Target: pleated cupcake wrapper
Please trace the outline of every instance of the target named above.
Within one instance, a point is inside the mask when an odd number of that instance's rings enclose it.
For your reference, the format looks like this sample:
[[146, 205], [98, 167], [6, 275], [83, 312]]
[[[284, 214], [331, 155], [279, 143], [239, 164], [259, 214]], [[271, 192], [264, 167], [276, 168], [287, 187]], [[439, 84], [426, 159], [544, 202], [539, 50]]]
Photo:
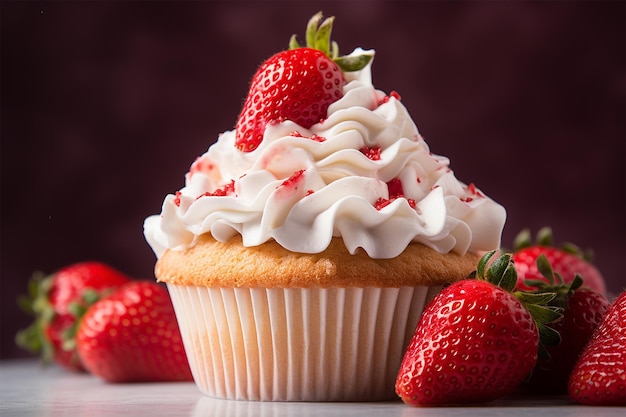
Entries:
[[442, 287], [362, 288], [212, 288], [168, 285], [191, 368], [197, 385], [204, 394], [216, 398], [269, 401], [372, 401], [398, 398], [394, 391], [395, 380], [402, 357], [425, 306]]

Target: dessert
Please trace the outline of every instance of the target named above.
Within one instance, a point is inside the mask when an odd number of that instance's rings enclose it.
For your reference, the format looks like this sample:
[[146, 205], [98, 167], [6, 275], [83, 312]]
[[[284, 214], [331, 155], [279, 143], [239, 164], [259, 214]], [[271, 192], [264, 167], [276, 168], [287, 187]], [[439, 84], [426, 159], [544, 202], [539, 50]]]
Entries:
[[371, 69], [374, 52], [358, 48], [341, 58], [334, 43], [329, 42], [332, 19], [316, 14], [307, 26], [307, 47], [300, 47], [292, 37], [291, 48], [268, 59], [256, 73], [236, 128], [222, 133], [208, 151], [193, 162], [181, 190], [166, 196], [160, 214], [146, 218], [143, 233], [157, 256], [156, 278], [168, 284], [192, 371], [198, 386], [206, 395], [234, 399], [302, 401], [354, 401], [394, 399], [394, 378], [424, 306], [447, 283], [464, 278], [474, 269], [479, 253], [499, 247], [506, 210], [473, 185], [457, 181], [447, 158], [432, 154], [397, 93], [386, 94], [372, 86]]

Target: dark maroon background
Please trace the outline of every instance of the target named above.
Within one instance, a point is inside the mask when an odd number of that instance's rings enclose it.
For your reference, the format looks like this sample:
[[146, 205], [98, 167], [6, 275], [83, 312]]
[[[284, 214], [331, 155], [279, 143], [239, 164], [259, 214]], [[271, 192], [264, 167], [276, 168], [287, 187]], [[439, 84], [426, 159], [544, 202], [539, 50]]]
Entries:
[[2, 102], [1, 358], [22, 355], [13, 345], [13, 334], [30, 320], [15, 308], [15, 301], [34, 269], [51, 272], [67, 264], [88, 259], [102, 260], [140, 279], [153, 279], [154, 256], [142, 237], [142, 221], [147, 215], [159, 212], [164, 195], [180, 188], [189, 164], [215, 140], [219, 132], [233, 127], [252, 74], [263, 59], [285, 47], [291, 33], [303, 34], [307, 19], [318, 10], [337, 17], [333, 34], [345, 53], [357, 46], [377, 49], [373, 72], [375, 86], [385, 91], [398, 90], [433, 152], [449, 156], [458, 179], [475, 183], [509, 210], [503, 241], [507, 246], [520, 228], [552, 225], [558, 241], [571, 241], [596, 250], [596, 261], [614, 294], [625, 287], [625, 2], [396, 2], [384, 1], [279, 2], [1, 2]]

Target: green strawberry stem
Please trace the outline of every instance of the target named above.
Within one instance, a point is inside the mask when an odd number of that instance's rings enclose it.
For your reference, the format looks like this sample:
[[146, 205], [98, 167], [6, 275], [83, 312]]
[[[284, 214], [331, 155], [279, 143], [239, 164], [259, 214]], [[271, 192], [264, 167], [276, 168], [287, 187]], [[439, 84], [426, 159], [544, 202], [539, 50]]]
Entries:
[[40, 353], [41, 357], [43, 363], [52, 363], [54, 352], [53, 346], [46, 336], [45, 330], [50, 324], [54, 317], [54, 311], [48, 299], [48, 294], [51, 288], [53, 276], [46, 276], [40, 272], [35, 272], [30, 280], [28, 284], [28, 294], [24, 296], [19, 296], [17, 302], [19, 307], [28, 314], [35, 317], [34, 321], [26, 328], [18, 332], [15, 338], [16, 344], [22, 348], [32, 353]]
[[61, 346], [63, 350], [70, 351], [74, 350], [76, 347], [76, 336], [80, 322], [80, 320], [90, 307], [102, 298], [112, 293], [113, 289], [106, 290], [101, 293], [91, 288], [86, 288], [81, 296], [81, 303], [74, 301], [68, 305], [68, 310], [75, 319], [74, 323], [63, 332], [63, 342]]
[[544, 357], [548, 354], [545, 348], [546, 345], [554, 345], [560, 343], [560, 334], [547, 325], [562, 318], [563, 308], [552, 304], [553, 299], [557, 296], [556, 292], [547, 290], [535, 292], [515, 291], [517, 280], [517, 273], [513, 262], [511, 253], [502, 253], [492, 261], [492, 259], [497, 251], [493, 250], [482, 256], [477, 265], [477, 270], [472, 273], [470, 277], [486, 281], [510, 293], [520, 301], [531, 314], [537, 326], [540, 340], [539, 354]]
[[[334, 21], [334, 17], [323, 18], [322, 12], [317, 12], [308, 22], [305, 35], [306, 47], [316, 49], [323, 52], [341, 68], [345, 72], [351, 72], [363, 69], [373, 58], [373, 54], [367, 53], [343, 56], [339, 56], [339, 51], [338, 44], [331, 40], [332, 25]], [[290, 38], [289, 45], [289, 49], [294, 49], [303, 47], [299, 43], [295, 34]]]

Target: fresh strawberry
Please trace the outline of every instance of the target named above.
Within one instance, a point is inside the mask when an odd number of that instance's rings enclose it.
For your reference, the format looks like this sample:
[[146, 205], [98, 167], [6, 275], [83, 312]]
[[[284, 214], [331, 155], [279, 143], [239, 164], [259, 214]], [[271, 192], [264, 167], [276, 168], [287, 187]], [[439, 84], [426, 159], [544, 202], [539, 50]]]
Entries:
[[443, 289], [425, 309], [403, 359], [396, 381], [396, 392], [406, 404], [417, 406], [445, 405], [487, 402], [511, 393], [530, 373], [536, 362], [540, 343], [555, 343], [559, 335], [545, 325], [561, 317], [558, 311], [544, 306], [554, 297], [553, 293], [538, 294], [510, 293], [515, 287], [517, 278], [510, 254], [504, 253], [487, 266], [496, 251], [492, 251], [484, 255], [479, 262], [474, 279], [461, 280]]
[[91, 307], [83, 317], [78, 329], [77, 340], [78, 351], [85, 368], [91, 373], [109, 382], [126, 382], [191, 381], [192, 377], [172, 304], [167, 291], [163, 286], [152, 282], [138, 281], [123, 286], [109, 296], [100, 300]]
[[568, 391], [571, 398], [578, 403], [589, 405], [605, 405], [626, 406], [626, 291], [621, 293], [609, 308], [575, 366], [569, 380]]
[[266, 126], [286, 120], [290, 120], [307, 129], [326, 118], [328, 106], [342, 97], [345, 79], [342, 71], [355, 71], [364, 67], [372, 58], [368, 54], [339, 57], [336, 43], [329, 41], [334, 17], [329, 17], [322, 22], [322, 14], [318, 13], [308, 22], [306, 34], [306, 47], [301, 47], [293, 36], [290, 42], [290, 49], [277, 53], [262, 63], [252, 79], [249, 91], [236, 125], [236, 145], [241, 151], [248, 152], [253, 151], [261, 143]]
[[537, 266], [539, 270], [549, 283], [539, 284], [539, 291], [546, 292], [555, 292], [557, 295], [549, 304], [563, 309], [563, 319], [547, 325], [560, 334], [561, 339], [560, 343], [550, 346], [545, 346], [546, 354], [540, 356], [529, 381], [524, 385], [531, 392], [545, 394], [566, 394], [569, 377], [579, 357], [605, 313], [609, 306], [609, 302], [605, 296], [587, 287], [582, 287], [585, 278], [578, 276], [569, 284], [565, 284], [561, 276], [554, 273], [548, 260], [543, 254], [537, 260]]
[[41, 354], [44, 363], [55, 362], [69, 369], [79, 371], [84, 370], [76, 352], [74, 339], [78, 321], [87, 308], [99, 298], [129, 281], [128, 276], [104, 264], [97, 262], [83, 262], [68, 266], [49, 276], [39, 273], [34, 274], [29, 284], [29, 295], [18, 298], [18, 302], [25, 311], [35, 317], [34, 323], [17, 334], [16, 341], [18, 345], [30, 351]]
[[540, 254], [545, 254], [554, 271], [562, 276], [565, 283], [571, 283], [577, 273], [584, 278], [584, 285], [606, 296], [606, 286], [604, 278], [597, 268], [591, 262], [591, 256], [590, 252], [585, 253], [573, 244], [567, 244], [557, 247], [553, 247], [552, 231], [547, 226], [538, 232], [536, 242], [532, 242], [529, 231], [524, 229], [515, 240], [513, 259], [516, 266], [518, 277], [518, 288], [522, 290], [530, 290], [537, 289], [532, 280], [546, 280], [537, 268], [536, 261]]

